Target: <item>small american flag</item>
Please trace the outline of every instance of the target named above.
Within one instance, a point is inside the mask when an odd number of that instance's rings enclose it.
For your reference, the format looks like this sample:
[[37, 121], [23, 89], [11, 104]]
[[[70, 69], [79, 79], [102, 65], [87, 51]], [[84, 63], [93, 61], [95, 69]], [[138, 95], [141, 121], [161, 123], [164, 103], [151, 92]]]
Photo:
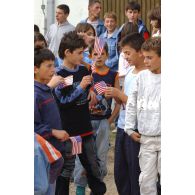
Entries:
[[95, 65], [96, 61], [93, 61], [92, 65], [91, 66], [91, 70], [93, 74], [95, 71]]
[[73, 84], [73, 75], [70, 75], [64, 78], [64, 83], [59, 84], [59, 88], [61, 88], [61, 89], [71, 85]]
[[105, 82], [103, 81], [101, 81], [99, 82], [94, 85], [94, 88], [100, 96], [101, 95], [105, 92], [107, 86]]
[[82, 153], [82, 140], [81, 136], [76, 136], [74, 137], [70, 137], [70, 139], [72, 143], [72, 155], [74, 155]]
[[[105, 40], [102, 38], [95, 37], [94, 50], [98, 55], [99, 56], [101, 56], [101, 54], [103, 50], [105, 44]], [[95, 71], [95, 67], [96, 59], [95, 59], [92, 64], [91, 67], [92, 73], [96, 72]]]
[[100, 57], [103, 50], [105, 44], [105, 40], [102, 38], [95, 37], [94, 50], [94, 51], [98, 53], [98, 57], [99, 55]]

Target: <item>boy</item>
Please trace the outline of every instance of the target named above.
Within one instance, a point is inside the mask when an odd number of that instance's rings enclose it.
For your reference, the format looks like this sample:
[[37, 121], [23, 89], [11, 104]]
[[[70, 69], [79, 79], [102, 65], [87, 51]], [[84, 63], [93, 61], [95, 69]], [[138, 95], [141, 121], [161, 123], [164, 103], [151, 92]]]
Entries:
[[67, 5], [64, 4], [58, 5], [56, 11], [56, 21], [58, 21], [50, 26], [48, 31], [45, 36], [46, 40], [48, 44], [48, 48], [54, 53], [55, 57], [58, 57], [58, 52], [59, 46], [61, 39], [62, 38], [64, 33], [74, 30], [76, 28], [71, 24], [69, 23], [67, 19], [69, 15], [70, 11], [69, 7]]
[[61, 152], [63, 152], [65, 148], [63, 141], [69, 139], [68, 133], [64, 130], [62, 130], [61, 121], [59, 111], [51, 90], [51, 87], [55, 87], [57, 85], [62, 82], [61, 77], [53, 77], [54, 73], [54, 63], [55, 57], [51, 51], [47, 49], [36, 49], [34, 53], [34, 102], [34, 128], [36, 133], [40, 135], [52, 144], [55, 148]]
[[[55, 94], [57, 99], [61, 115], [63, 128], [66, 128], [70, 136], [81, 136], [82, 140], [82, 153], [78, 155], [80, 160], [86, 171], [88, 182], [90, 188], [94, 194], [102, 195], [106, 192], [106, 188], [105, 184], [101, 180], [101, 175], [100, 168], [98, 164], [97, 159], [95, 145], [92, 128], [90, 121], [89, 104], [88, 102], [89, 90], [92, 79], [89, 72], [86, 67], [80, 65], [83, 58], [83, 52], [86, 46], [84, 40], [78, 35], [76, 31], [72, 31], [64, 35], [61, 41], [59, 49], [59, 55], [62, 60], [63, 58], [63, 65], [57, 69], [57, 74], [65, 78], [66, 77], [72, 75], [73, 79], [72, 84], [66, 87], [62, 88], [57, 87], [55, 90]], [[75, 155], [71, 155], [68, 151], [62, 154], [64, 158], [65, 162], [62, 172], [60, 176], [57, 181], [56, 194], [62, 195], [69, 194], [69, 181], [71, 177], [75, 162]], [[72, 143], [66, 143], [69, 145]]]
[[105, 29], [103, 21], [100, 18], [101, 6], [101, 2], [98, 0], [91, 0], [90, 2], [89, 0], [88, 11], [89, 11], [88, 18], [85, 19], [80, 22], [81, 23], [87, 23], [91, 24], [94, 28], [96, 32], [96, 34], [98, 37], [103, 33], [104, 33], [106, 29]]
[[106, 97], [114, 97], [117, 102], [121, 103], [121, 107], [118, 121], [118, 125], [116, 138], [115, 149], [114, 172], [116, 186], [119, 194], [122, 195], [140, 195], [139, 188], [139, 184], [138, 180], [140, 171], [138, 159], [139, 147], [140, 147], [139, 143], [135, 142], [126, 134], [124, 130], [125, 124], [125, 105], [127, 101], [127, 98], [133, 86], [138, 73], [143, 70], [146, 69], [144, 65], [144, 58], [141, 52], [141, 47], [145, 39], [138, 33], [133, 33], [126, 36], [121, 42], [122, 52], [123, 52], [128, 63], [130, 67], [125, 77], [124, 86], [124, 92], [121, 91], [115, 88], [107, 88], [106, 93]]
[[[138, 26], [138, 30], [139, 32], [145, 40], [149, 38], [149, 33], [144, 23], [141, 19], [138, 18], [140, 14], [140, 4], [134, 1], [131, 1], [130, 3], [129, 1], [125, 9], [125, 14], [128, 19], [128, 22], [136, 23]], [[120, 29], [119, 31], [120, 33], [122, 29], [124, 25], [124, 24], [123, 24]]]
[[[130, 94], [129, 93], [126, 109], [125, 130], [130, 137], [136, 142], [141, 143], [139, 155], [139, 161], [141, 172], [139, 178], [140, 187], [140, 191], [141, 195], [156, 195], [157, 193], [156, 180], [157, 182], [157, 174], [161, 175], [161, 124], [160, 126], [161, 120], [161, 59], [161, 38], [153, 38], [146, 41], [142, 46], [142, 50], [144, 57], [144, 62], [148, 70], [142, 71], [138, 76], [135, 83], [134, 88]], [[135, 132], [135, 129], [138, 129], [138, 132]]]
[[100, 38], [102, 38], [107, 42], [108, 46], [108, 50], [109, 56], [105, 63], [111, 70], [116, 71], [118, 70], [118, 59], [117, 44], [118, 38], [117, 40], [118, 35], [117, 22], [117, 17], [115, 13], [113, 12], [109, 12], [104, 15], [104, 25], [106, 28], [106, 32], [101, 35]]
[[[107, 44], [105, 44], [102, 51], [100, 55], [98, 53], [95, 49], [93, 44], [89, 49], [90, 56], [95, 63], [95, 71], [93, 71], [92, 75], [94, 83], [94, 90], [96, 93], [98, 101], [98, 104], [91, 108], [91, 122], [95, 135], [96, 144], [97, 150], [97, 154], [99, 161], [102, 173], [102, 180], [106, 176], [107, 172], [107, 158], [109, 147], [109, 133], [111, 124], [117, 116], [120, 108], [118, 104], [116, 104], [113, 113], [111, 109], [112, 99], [106, 99], [102, 90], [102, 93], [98, 93], [96, 89], [96, 85], [100, 82], [104, 81], [106, 86], [119, 88], [118, 73], [111, 70], [105, 65], [105, 61], [107, 60], [108, 56], [108, 48]], [[74, 173], [75, 176], [74, 181], [77, 187], [76, 195], [85, 195], [85, 188], [87, 184], [86, 179], [84, 175], [84, 171], [82, 166], [78, 159], [76, 161], [76, 165]]]

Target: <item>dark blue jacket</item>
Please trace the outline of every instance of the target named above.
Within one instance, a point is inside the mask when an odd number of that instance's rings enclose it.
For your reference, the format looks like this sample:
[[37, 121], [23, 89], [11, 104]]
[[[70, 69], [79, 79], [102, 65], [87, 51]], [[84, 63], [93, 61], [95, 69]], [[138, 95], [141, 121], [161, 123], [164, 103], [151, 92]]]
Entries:
[[52, 129], [62, 130], [61, 120], [57, 104], [52, 94], [52, 92], [50, 88], [46, 85], [40, 83], [36, 81], [34, 81], [34, 128], [36, 133], [40, 135], [47, 140], [55, 147], [60, 151], [64, 150], [64, 143], [58, 140], [54, 137], [52, 135]]

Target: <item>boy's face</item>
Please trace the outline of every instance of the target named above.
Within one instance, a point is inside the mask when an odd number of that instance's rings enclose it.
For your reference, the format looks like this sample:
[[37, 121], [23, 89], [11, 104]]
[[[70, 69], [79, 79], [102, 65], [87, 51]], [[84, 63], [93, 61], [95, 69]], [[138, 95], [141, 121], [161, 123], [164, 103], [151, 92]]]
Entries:
[[138, 52], [134, 49], [128, 45], [125, 45], [122, 49], [123, 54], [124, 52], [125, 58], [129, 64], [130, 65], [135, 65], [136, 67], [137, 61], [140, 57], [141, 56], [141, 52]]
[[68, 51], [70, 50], [66, 51], [65, 52], [65, 58], [70, 64], [74, 65], [78, 65], [82, 63], [83, 58], [83, 54], [84, 48], [78, 48], [76, 49], [72, 52]]
[[51, 79], [55, 72], [55, 70], [54, 61], [50, 60], [44, 60], [46, 61], [42, 62], [39, 68], [35, 66], [34, 69], [35, 79], [40, 82], [44, 84], [47, 84]]
[[158, 56], [155, 51], [151, 50], [149, 51], [142, 51], [144, 57], [144, 61], [145, 65], [149, 70], [155, 74], [160, 74], [161, 72], [161, 57]]
[[105, 50], [104, 48], [103, 50], [100, 56], [99, 56], [97, 52], [96, 53], [94, 49], [92, 52], [92, 60], [95, 61], [96, 61], [96, 67], [101, 67], [105, 65], [105, 61], [107, 60], [108, 56], [108, 55]]
[[115, 19], [111, 18], [105, 18], [104, 23], [104, 25], [108, 31], [110, 33], [114, 32], [115, 28], [116, 30], [117, 23]]
[[101, 4], [97, 3], [95, 3], [89, 7], [89, 13], [95, 17], [95, 18], [99, 18], [100, 16], [101, 8]]
[[139, 15], [139, 14], [138, 10], [134, 10], [128, 9], [125, 13], [126, 17], [128, 18], [129, 22], [137, 22]]
[[59, 24], [64, 23], [66, 20], [68, 16], [68, 14], [65, 14], [63, 10], [62, 9], [58, 9], [57, 7], [56, 14], [56, 19]]

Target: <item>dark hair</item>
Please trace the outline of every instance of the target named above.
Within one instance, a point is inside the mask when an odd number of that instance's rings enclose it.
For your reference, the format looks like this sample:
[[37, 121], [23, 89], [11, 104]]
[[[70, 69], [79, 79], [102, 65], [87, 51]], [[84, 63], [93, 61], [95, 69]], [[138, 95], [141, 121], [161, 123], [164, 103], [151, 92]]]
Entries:
[[138, 25], [135, 23], [131, 22], [127, 22], [123, 27], [120, 35], [121, 39], [127, 35], [131, 33], [138, 32], [136, 33], [140, 32], [138, 30]]
[[128, 2], [128, 4], [126, 6], [125, 11], [132, 10], [138, 10], [139, 13], [140, 11], [140, 4], [134, 1], [130, 1], [132, 2]]
[[[91, 55], [94, 49], [94, 44], [95, 44], [94, 42], [91, 46], [90, 44], [89, 51], [90, 55]], [[105, 42], [103, 50], [104, 49], [105, 50], [108, 55], [108, 46], [106, 42]]]
[[41, 33], [34, 33], [34, 45], [36, 41], [44, 41], [44, 42], [47, 48], [47, 43], [44, 37]]
[[39, 69], [41, 65], [44, 61], [49, 60], [55, 61], [55, 57], [53, 53], [48, 49], [44, 48], [45, 49], [40, 48], [36, 48], [35, 50], [34, 48], [34, 66], [38, 67]]
[[69, 6], [68, 6], [65, 4], [60, 4], [62, 5], [58, 5], [57, 8], [63, 10], [64, 12], [64, 14], [69, 14], [70, 11]]
[[38, 33], [39, 32], [40, 32], [38, 25], [34, 24], [34, 32]]
[[91, 6], [96, 3], [97, 3], [101, 4], [102, 3], [98, 0], [89, 0], [89, 5], [87, 6]]
[[150, 21], [153, 20], [157, 20], [158, 21], [158, 25], [157, 28], [161, 28], [161, 7], [157, 7], [153, 8], [153, 9], [149, 11], [148, 16], [148, 17]]
[[65, 55], [64, 53], [66, 49], [70, 49], [68, 50], [72, 53], [75, 50], [81, 48], [85, 48], [88, 46], [85, 43], [85, 42], [82, 37], [79, 36], [76, 31], [71, 31], [69, 32], [64, 34], [64, 35], [61, 40], [58, 53], [60, 58], [63, 59], [64, 59]]
[[123, 47], [127, 45], [136, 50], [137, 52], [141, 50], [141, 47], [144, 42], [144, 38], [138, 33], [134, 33], [130, 34], [124, 37], [121, 42], [121, 47]]
[[95, 37], [96, 33], [96, 32], [94, 28], [91, 24], [87, 23], [78, 23], [75, 29], [76, 32], [84, 32], [84, 33], [91, 29], [93, 30], [94, 34]]
[[147, 40], [143, 43], [142, 48], [141, 46], [142, 51], [151, 51], [151, 50], [155, 52], [160, 58], [161, 56], [161, 38], [159, 37], [155, 37], [151, 38]]

